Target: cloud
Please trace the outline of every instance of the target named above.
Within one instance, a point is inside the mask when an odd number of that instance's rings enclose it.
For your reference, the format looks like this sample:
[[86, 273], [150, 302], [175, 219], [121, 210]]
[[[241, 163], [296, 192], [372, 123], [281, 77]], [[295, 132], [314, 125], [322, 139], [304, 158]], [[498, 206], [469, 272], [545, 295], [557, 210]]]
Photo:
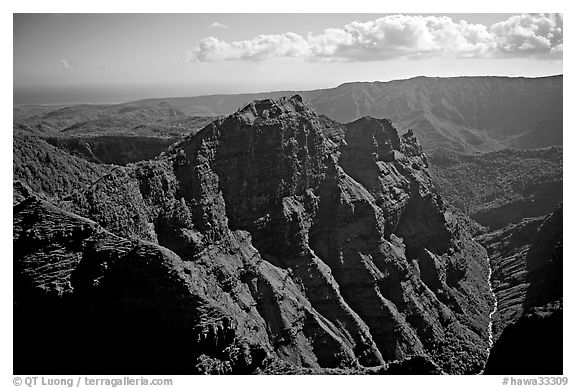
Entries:
[[491, 28], [498, 46], [499, 52], [504, 55], [520, 56], [534, 54], [538, 55], [547, 54], [561, 54], [563, 50], [563, 14], [546, 14], [532, 15], [524, 14], [514, 16], [503, 22], [494, 24]]
[[215, 22], [207, 26], [210, 28], [228, 29], [229, 27], [227, 25], [217, 22]]
[[260, 35], [249, 40], [227, 42], [214, 37], [209, 37], [202, 40], [197, 47], [187, 53], [187, 61], [210, 62], [229, 60], [259, 61], [271, 58], [300, 58], [311, 61], [364, 61], [390, 59], [404, 57], [417, 59], [432, 56], [459, 58], [479, 58], [512, 56], [561, 58], [563, 47], [563, 18], [561, 14], [550, 14], [528, 15], [524, 14], [511, 17], [505, 21], [488, 26], [460, 21], [456, 22], [449, 17], [425, 16], [393, 15], [366, 22], [353, 22], [340, 28], [329, 28], [317, 35], [309, 34], [305, 36], [290, 32], [271, 35]]
[[268, 58], [279, 57], [299, 57], [308, 55], [309, 51], [309, 46], [306, 40], [301, 36], [291, 32], [279, 35], [260, 35], [250, 40], [228, 43], [212, 36], [202, 40], [197, 49], [190, 51], [188, 57], [191, 60], [195, 60], [203, 62], [211, 62], [223, 60], [242, 59], [253, 61], [263, 60]]
[[60, 59], [60, 68], [65, 70], [70, 69], [72, 67], [68, 60], [64, 59]]

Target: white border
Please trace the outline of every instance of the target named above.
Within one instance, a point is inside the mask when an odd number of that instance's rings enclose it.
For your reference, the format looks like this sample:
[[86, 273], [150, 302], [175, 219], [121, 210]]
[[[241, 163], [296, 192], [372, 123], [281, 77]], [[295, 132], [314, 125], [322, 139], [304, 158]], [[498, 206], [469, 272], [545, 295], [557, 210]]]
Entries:
[[[573, 57], [572, 8], [569, 1], [537, 1], [533, 0], [517, 1], [487, 0], [472, 2], [461, 2], [441, 0], [429, 1], [371, 1], [367, 0], [337, 1], [286, 0], [282, 1], [265, 0], [249, 1], [190, 1], [163, 0], [147, 4], [114, 0], [100, 0], [88, 3], [76, 0], [42, 1], [11, 1], [2, 4], [3, 10], [0, 23], [3, 52], [13, 54], [12, 39], [12, 13], [127, 12], [159, 12], [221, 13], [280, 12], [391, 13], [472, 13], [563, 12], [565, 17], [564, 53], [565, 69], [574, 69]], [[407, 384], [448, 387], [501, 387], [502, 378], [498, 376], [270, 376], [224, 376], [218, 377], [174, 376], [175, 386], [190, 387], [206, 384], [217, 386], [232, 386], [248, 384], [254, 387], [274, 385], [278, 387], [292, 387], [296, 384], [316, 384], [345, 385], [364, 383], [380, 387], [390, 384], [396, 386]], [[1, 176], [3, 185], [1, 197], [6, 215], [2, 217], [1, 229], [4, 246], [1, 299], [3, 311], [7, 311], [2, 320], [2, 349], [0, 358], [3, 374], [2, 386], [12, 386], [12, 273], [11, 212], [8, 208], [12, 195], [11, 187], [12, 161], [11, 139], [12, 117], [12, 97], [9, 90], [12, 84], [13, 62], [5, 60], [2, 64], [3, 87], [1, 108], [3, 127], [0, 155]], [[575, 102], [572, 73], [564, 72], [564, 136], [565, 151], [564, 170], [564, 196], [569, 199], [564, 206], [565, 229], [564, 268], [565, 279], [564, 368], [565, 374], [572, 382], [576, 381], [576, 374], [572, 374], [574, 362], [574, 335], [572, 330], [575, 303], [571, 275], [575, 274], [573, 257], [575, 236], [571, 221], [576, 220], [574, 203], [570, 195], [574, 193], [575, 156], [572, 152], [576, 127], [572, 109]], [[48, 358], [50, 353], [48, 348], [46, 352]]]

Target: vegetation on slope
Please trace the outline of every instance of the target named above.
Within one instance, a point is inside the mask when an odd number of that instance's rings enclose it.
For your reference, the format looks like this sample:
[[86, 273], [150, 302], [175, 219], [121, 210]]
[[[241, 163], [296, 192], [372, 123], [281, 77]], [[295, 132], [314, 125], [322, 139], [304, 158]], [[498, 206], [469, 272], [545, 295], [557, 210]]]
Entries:
[[82, 189], [110, 171], [113, 166], [94, 164], [73, 156], [49, 144], [44, 140], [38, 137], [16, 132], [13, 137], [13, 179], [23, 183], [33, 191], [48, 197], [59, 197], [70, 193], [76, 190]]
[[527, 217], [536, 217], [548, 214], [562, 201], [562, 147], [551, 147], [546, 149], [530, 150], [518, 150], [508, 149], [483, 154], [467, 155], [444, 149], [438, 149], [428, 154], [430, 170], [436, 182], [436, 186], [445, 199], [480, 223], [493, 229], [498, 229], [510, 223], [515, 223]]

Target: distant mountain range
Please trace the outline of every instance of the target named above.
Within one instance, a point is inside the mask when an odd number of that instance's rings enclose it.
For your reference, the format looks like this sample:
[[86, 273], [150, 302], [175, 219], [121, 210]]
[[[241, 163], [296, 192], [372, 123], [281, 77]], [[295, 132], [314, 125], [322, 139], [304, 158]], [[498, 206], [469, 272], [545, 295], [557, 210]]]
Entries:
[[[37, 107], [29, 107], [37, 120], [53, 124], [57, 127], [77, 125], [88, 121], [92, 127], [99, 120], [121, 120], [134, 122], [183, 121], [188, 117], [229, 115], [255, 99], [276, 98], [298, 94], [317, 112], [342, 123], [350, 122], [364, 116], [390, 119], [402, 133], [409, 129], [413, 130], [425, 149], [444, 148], [466, 153], [493, 151], [508, 147], [526, 149], [539, 148], [562, 144], [563, 75], [537, 78], [474, 77], [436, 78], [423, 77], [385, 82], [360, 82], [346, 83], [334, 88], [309, 91], [281, 91], [260, 93], [148, 99], [113, 105], [82, 105], [60, 108], [47, 112]], [[25, 107], [17, 106], [14, 114], [16, 119], [26, 118]]]
[[[548, 77], [534, 78], [482, 77], [431, 78], [423, 77], [386, 82], [360, 82], [346, 83], [334, 88], [298, 92], [315, 111], [343, 123], [350, 122], [364, 116], [372, 116], [378, 118], [389, 118], [401, 130], [413, 129], [425, 148], [435, 148], [439, 146], [462, 152], [491, 151], [506, 147], [523, 148], [538, 148], [562, 144], [562, 109], [563, 75]], [[197, 97], [141, 100], [130, 105], [152, 107], [163, 101], [189, 115], [228, 115], [254, 99], [273, 98], [294, 94], [290, 91], [249, 94], [203, 96]]]

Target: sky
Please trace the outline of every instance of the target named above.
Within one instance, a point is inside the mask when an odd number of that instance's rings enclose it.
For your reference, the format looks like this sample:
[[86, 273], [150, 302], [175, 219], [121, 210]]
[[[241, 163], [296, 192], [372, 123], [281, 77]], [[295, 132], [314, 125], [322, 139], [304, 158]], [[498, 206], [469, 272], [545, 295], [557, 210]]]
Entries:
[[479, 75], [536, 77], [562, 73], [563, 43], [563, 16], [558, 14], [97, 14], [13, 14], [13, 95], [15, 104], [114, 103], [150, 97], [169, 97], [282, 90], [304, 90], [334, 87], [344, 82], [361, 81], [385, 81], [425, 75], [442, 77]]

